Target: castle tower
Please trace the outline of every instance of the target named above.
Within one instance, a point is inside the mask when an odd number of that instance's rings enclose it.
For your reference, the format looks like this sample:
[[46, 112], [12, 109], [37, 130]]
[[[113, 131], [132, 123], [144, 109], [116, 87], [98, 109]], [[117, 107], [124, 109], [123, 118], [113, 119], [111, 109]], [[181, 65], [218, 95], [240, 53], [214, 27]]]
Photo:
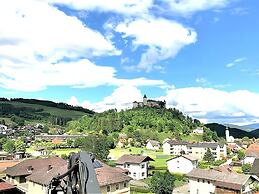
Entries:
[[146, 93], [143, 98], [143, 105], [146, 106], [147, 104], [147, 98]]

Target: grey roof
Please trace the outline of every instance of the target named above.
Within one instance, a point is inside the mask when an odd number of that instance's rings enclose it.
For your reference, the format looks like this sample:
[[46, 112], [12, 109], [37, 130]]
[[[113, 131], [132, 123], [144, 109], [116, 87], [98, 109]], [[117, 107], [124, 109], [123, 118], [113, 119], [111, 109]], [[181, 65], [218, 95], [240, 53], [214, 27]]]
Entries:
[[50, 158], [45, 158], [31, 159], [25, 160], [19, 163], [12, 167], [8, 167], [4, 172], [6, 174], [12, 176], [30, 175], [39, 170], [50, 165], [53, 167], [56, 166], [62, 166], [67, 164], [67, 163], [64, 159], [57, 157], [54, 157]]
[[169, 140], [163, 143], [169, 143], [171, 145], [187, 145], [188, 143], [189, 142], [181, 141], [173, 140]]
[[218, 146], [223, 147], [223, 145], [218, 144], [220, 143], [212, 142], [202, 142], [200, 143], [189, 143], [188, 142], [187, 147], [198, 147], [213, 148], [217, 148]]
[[257, 158], [255, 159], [250, 172], [251, 174], [259, 176], [259, 158]]
[[197, 161], [198, 159], [190, 155], [182, 155], [178, 156], [171, 158], [165, 161], [169, 161], [180, 157], [183, 157], [191, 161]]
[[152, 140], [147, 141], [153, 146], [157, 146], [160, 147], [160, 143], [158, 141]]
[[122, 156], [114, 163], [118, 164], [131, 163], [136, 164], [140, 164], [141, 162], [150, 161], [154, 161], [153, 159], [148, 156], [138, 155], [124, 155]]
[[187, 177], [192, 178], [203, 179], [207, 180], [212, 181], [215, 186], [227, 188], [237, 190], [241, 190], [243, 185], [244, 185], [251, 176], [250, 175], [240, 174], [233, 172], [222, 172], [215, 170], [211, 169], [207, 170], [208, 169], [202, 169], [196, 168], [187, 174]]

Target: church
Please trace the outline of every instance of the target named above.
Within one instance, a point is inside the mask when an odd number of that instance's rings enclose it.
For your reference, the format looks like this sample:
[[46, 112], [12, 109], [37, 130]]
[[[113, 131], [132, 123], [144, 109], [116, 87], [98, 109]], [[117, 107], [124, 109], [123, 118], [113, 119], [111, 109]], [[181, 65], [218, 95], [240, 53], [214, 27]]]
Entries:
[[146, 93], [143, 98], [143, 102], [139, 102], [135, 101], [133, 103], [133, 108], [142, 107], [151, 107], [162, 108], [166, 108], [166, 103], [165, 99], [164, 101], [158, 101], [150, 99], [147, 99]]

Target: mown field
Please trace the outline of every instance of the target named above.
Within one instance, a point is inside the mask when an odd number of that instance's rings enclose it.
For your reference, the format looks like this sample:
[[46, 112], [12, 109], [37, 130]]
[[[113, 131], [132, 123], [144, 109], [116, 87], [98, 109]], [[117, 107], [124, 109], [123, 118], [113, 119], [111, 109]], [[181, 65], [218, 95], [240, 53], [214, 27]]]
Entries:
[[63, 117], [67, 117], [68, 116], [74, 118], [79, 118], [86, 114], [86, 113], [78, 111], [62, 109], [58, 108], [45, 106], [36, 104], [32, 104], [19, 102], [10, 102], [0, 101], [1, 104], [10, 104], [16, 107], [20, 107], [20, 108], [24, 107], [38, 109], [43, 109], [43, 111], [41, 112], [50, 113], [52, 115]]
[[109, 156], [112, 160], [116, 160], [120, 157], [125, 154], [139, 154], [146, 155], [150, 157], [156, 161], [149, 162], [151, 163], [149, 164], [153, 166], [158, 170], [165, 170], [166, 168], [166, 160], [173, 156], [168, 155], [164, 155], [162, 151], [155, 151], [146, 149], [146, 148], [131, 147], [129, 148], [117, 148], [110, 150], [110, 152]]

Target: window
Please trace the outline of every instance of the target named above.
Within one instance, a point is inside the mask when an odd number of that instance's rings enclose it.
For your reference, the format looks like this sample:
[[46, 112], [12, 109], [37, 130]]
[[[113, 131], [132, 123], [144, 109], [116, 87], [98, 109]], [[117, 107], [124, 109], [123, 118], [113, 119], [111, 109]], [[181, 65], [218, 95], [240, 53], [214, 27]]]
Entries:
[[145, 168], [145, 164], [141, 164], [141, 167], [142, 169]]
[[127, 168], [130, 168], [130, 164], [127, 164]]
[[205, 181], [206, 180], [202, 180], [203, 184]]
[[107, 188], [107, 192], [110, 192], [111, 190], [111, 186], [109, 185], [105, 188]]
[[133, 176], [136, 177], [136, 172], [135, 173], [134, 171]]
[[210, 181], [208, 181], [208, 184], [210, 184]]
[[116, 184], [116, 190], [119, 190], [119, 184]]
[[197, 181], [198, 182], [200, 182], [199, 178]]
[[144, 171], [143, 173], [142, 171], [142, 177], [146, 176], [145, 175]]
[[125, 183], [123, 185], [125, 189], [127, 186], [127, 182], [123, 182]]
[[124, 164], [124, 168], [126, 168], [126, 164]]

